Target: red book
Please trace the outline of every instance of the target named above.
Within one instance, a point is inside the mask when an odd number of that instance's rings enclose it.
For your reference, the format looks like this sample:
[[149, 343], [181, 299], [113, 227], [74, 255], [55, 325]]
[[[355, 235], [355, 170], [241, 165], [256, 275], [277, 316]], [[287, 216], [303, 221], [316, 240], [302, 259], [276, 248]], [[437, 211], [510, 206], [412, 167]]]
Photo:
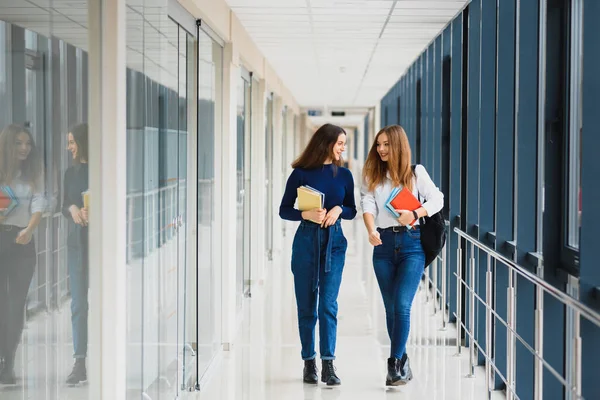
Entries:
[[[421, 202], [417, 199], [411, 191], [404, 187], [403, 189], [398, 192], [395, 196], [389, 203], [391, 207], [395, 210], [404, 210], [413, 211], [418, 209], [422, 206]], [[413, 220], [410, 225], [413, 225], [417, 220]]]

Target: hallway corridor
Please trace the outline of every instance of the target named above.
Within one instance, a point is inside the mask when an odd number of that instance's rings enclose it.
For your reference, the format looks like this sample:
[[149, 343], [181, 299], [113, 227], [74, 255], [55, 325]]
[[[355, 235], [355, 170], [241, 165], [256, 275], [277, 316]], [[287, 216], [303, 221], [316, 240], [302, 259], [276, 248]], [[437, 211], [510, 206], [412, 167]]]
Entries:
[[294, 230], [287, 229], [285, 253], [270, 268], [270, 280], [245, 303], [244, 317], [233, 352], [223, 352], [222, 359], [216, 361], [200, 393], [185, 398], [200, 400], [266, 400], [387, 399], [464, 399], [486, 399], [484, 368], [477, 369], [475, 378], [468, 378], [468, 352], [463, 348], [462, 356], [456, 356], [456, 332], [453, 325], [442, 331], [442, 313], [434, 314], [432, 299], [428, 302], [423, 282], [414, 303], [408, 350], [415, 378], [407, 387], [385, 388], [385, 363], [389, 350], [389, 341], [386, 334], [383, 306], [370, 263], [362, 262], [370, 248], [364, 244], [362, 220], [344, 222], [344, 230], [349, 242], [346, 265], [339, 300], [337, 356], [336, 367], [343, 386], [331, 389], [321, 383], [317, 386], [303, 384], [301, 378], [302, 367], [292, 277], [289, 265], [290, 252]]

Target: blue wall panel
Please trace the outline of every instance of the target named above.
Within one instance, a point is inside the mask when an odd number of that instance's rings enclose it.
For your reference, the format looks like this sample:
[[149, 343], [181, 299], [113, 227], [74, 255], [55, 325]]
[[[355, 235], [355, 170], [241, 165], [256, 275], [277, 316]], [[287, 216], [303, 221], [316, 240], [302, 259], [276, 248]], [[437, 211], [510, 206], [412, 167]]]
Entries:
[[[594, 298], [595, 292], [600, 285], [600, 271], [597, 251], [600, 215], [600, 187], [597, 180], [600, 175], [600, 158], [597, 153], [600, 148], [600, 136], [597, 129], [600, 124], [600, 114], [597, 109], [600, 102], [600, 39], [597, 26], [600, 19], [600, 1], [586, 1], [584, 6], [583, 77], [583, 122], [582, 141], [584, 145], [582, 151], [582, 222], [580, 247], [581, 251], [581, 257], [580, 262], [582, 299], [597, 310], [599, 306], [597, 292]], [[600, 386], [598, 378], [598, 361], [600, 357], [600, 338], [599, 329], [588, 322], [582, 322], [581, 329], [583, 344], [583, 358], [582, 362], [583, 372], [582, 387], [584, 399], [600, 399]]]
[[[448, 237], [447, 245], [450, 250], [448, 256], [449, 271], [455, 272], [457, 261], [457, 255], [455, 250], [458, 245], [458, 237], [453, 231], [454, 227], [459, 227], [457, 220], [460, 215], [461, 209], [461, 156], [462, 134], [462, 93], [463, 57], [462, 46], [463, 18], [461, 14], [452, 22], [452, 48], [451, 71], [451, 107], [450, 148], [450, 191], [449, 208], [450, 234]], [[455, 314], [457, 305], [456, 298], [457, 280], [453, 273], [449, 273], [450, 277], [449, 294], [450, 321], [455, 321], [454, 312]]]
[[434, 90], [435, 85], [434, 62], [435, 51], [433, 42], [428, 49], [427, 70], [427, 139], [426, 143], [427, 151], [426, 166], [429, 171], [433, 170], [433, 159], [434, 153], [433, 151], [435, 143], [434, 136]]
[[[495, 211], [496, 249], [502, 252], [505, 248], [505, 243], [513, 239], [513, 216], [514, 208], [513, 204], [514, 146], [515, 106], [515, 80], [516, 0], [505, 0], [502, 6], [498, 10], [498, 51], [496, 141], [496, 154], [495, 175], [496, 191]], [[507, 320], [507, 297], [505, 289], [508, 285], [508, 271], [506, 266], [498, 263], [496, 267], [495, 277], [496, 283], [496, 309], [501, 318]], [[507, 330], [497, 321], [495, 332], [495, 361], [502, 374], [506, 376], [506, 352]], [[496, 389], [500, 389], [503, 385], [500, 378], [496, 376]]]
[[442, 86], [441, 82], [442, 76], [442, 37], [438, 36], [434, 43], [434, 79], [433, 120], [433, 131], [434, 135], [433, 140], [432, 178], [436, 185], [441, 186], [441, 106]]
[[[481, 0], [473, 0], [469, 6], [468, 70], [468, 111], [467, 134], [467, 149], [466, 214], [467, 233], [477, 238], [477, 230], [479, 210], [479, 155], [480, 113], [480, 70], [481, 22]], [[478, 251], [472, 252], [472, 248], [468, 245], [466, 253], [466, 260], [475, 257], [475, 265], [478, 265]], [[477, 277], [472, 282], [470, 271], [470, 263], [467, 263], [466, 275], [468, 284], [476, 285]], [[469, 319], [469, 311], [472, 307], [470, 296], [466, 296], [468, 306], [464, 316]], [[470, 340], [467, 336], [464, 341], [470, 345]], [[475, 310], [480, 311], [475, 299]], [[477, 312], [475, 318], [477, 319]]]
[[[515, 176], [516, 192], [516, 226], [517, 260], [521, 265], [526, 266], [527, 252], [536, 251], [537, 140], [538, 74], [538, 30], [539, 0], [531, 0], [520, 3], [520, 19], [517, 23], [519, 36], [518, 92], [518, 104], [516, 138], [516, 163], [518, 172]], [[526, 342], [533, 343], [534, 337], [534, 286], [520, 277], [517, 282], [517, 331]], [[524, 346], [517, 341], [517, 368], [516, 373], [519, 378], [517, 393], [520, 398], [533, 398], [533, 380], [534, 358]]]
[[[479, 163], [479, 239], [484, 242], [488, 242], [488, 233], [494, 231], [494, 225], [495, 175], [494, 171], [495, 165], [495, 137], [496, 89], [496, 50], [497, 28], [497, 13], [496, 0], [482, 0], [481, 23], [482, 28], [481, 37], [481, 83]], [[486, 272], [488, 267], [487, 257], [485, 251], [479, 251], [480, 260], [478, 275], [478, 291], [481, 298], [486, 299]], [[478, 337], [485, 337], [485, 326], [486, 308], [481, 303], [478, 308]], [[480, 354], [478, 363], [485, 364], [485, 357]], [[489, 352], [484, 342], [482, 346], [485, 352]]]

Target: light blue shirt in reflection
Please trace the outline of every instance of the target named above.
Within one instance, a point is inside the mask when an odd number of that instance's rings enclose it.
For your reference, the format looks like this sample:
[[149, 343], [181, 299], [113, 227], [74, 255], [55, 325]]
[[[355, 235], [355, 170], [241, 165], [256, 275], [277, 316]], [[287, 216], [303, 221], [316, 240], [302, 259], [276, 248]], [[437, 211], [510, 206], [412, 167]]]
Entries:
[[38, 188], [34, 191], [31, 184], [20, 179], [20, 173], [19, 176], [9, 185], [18, 199], [18, 206], [13, 209], [8, 216], [2, 223], [5, 225], [11, 225], [24, 228], [28, 225], [32, 214], [46, 211], [47, 202], [42, 190]]

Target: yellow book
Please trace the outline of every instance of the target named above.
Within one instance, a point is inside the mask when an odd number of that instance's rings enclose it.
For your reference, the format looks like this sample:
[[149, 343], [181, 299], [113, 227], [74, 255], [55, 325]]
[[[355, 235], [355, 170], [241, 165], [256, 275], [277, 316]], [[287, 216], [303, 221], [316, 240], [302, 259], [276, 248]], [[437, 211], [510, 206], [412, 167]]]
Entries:
[[299, 211], [307, 211], [324, 207], [324, 194], [319, 191], [308, 186], [302, 186], [297, 188], [298, 206]]

